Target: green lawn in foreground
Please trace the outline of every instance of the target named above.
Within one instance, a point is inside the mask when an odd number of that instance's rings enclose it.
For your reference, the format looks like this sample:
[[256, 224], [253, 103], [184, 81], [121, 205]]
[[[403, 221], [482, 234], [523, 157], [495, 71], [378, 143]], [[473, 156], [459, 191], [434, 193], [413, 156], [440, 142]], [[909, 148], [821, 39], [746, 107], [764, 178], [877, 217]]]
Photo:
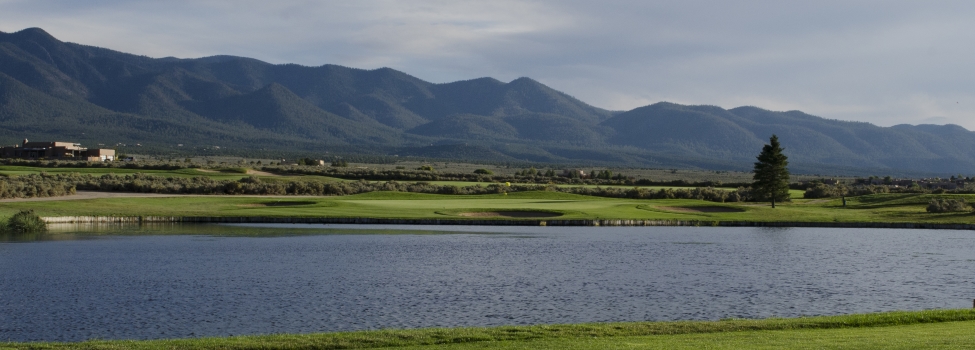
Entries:
[[[22, 209], [33, 209], [41, 216], [233, 216], [396, 218], [462, 219], [461, 213], [487, 211], [540, 211], [562, 214], [558, 219], [622, 219], [720, 221], [854, 222], [975, 223], [975, 215], [968, 213], [926, 213], [925, 208], [932, 195], [902, 194], [887, 194], [848, 198], [848, 207], [842, 207], [839, 200], [797, 200], [790, 203], [780, 203], [774, 210], [765, 203], [717, 203], [698, 200], [650, 200], [616, 199], [547, 192], [521, 192], [508, 194], [474, 195], [443, 195], [391, 192], [375, 192], [357, 195], [332, 197], [286, 196], [279, 197], [197, 196], [138, 198], [112, 198], [84, 200], [0, 202], [0, 216], [8, 216]], [[719, 207], [736, 210], [732, 212], [688, 212], [679, 208], [703, 207], [710, 210]], [[975, 201], [975, 195], [955, 195], [970, 201]]]
[[651, 336], [586, 338], [582, 339], [547, 339], [520, 341], [502, 341], [498, 342], [397, 347], [404, 350], [435, 349], [582, 349], [589, 350], [616, 349], [827, 349], [971, 349], [975, 344], [975, 321], [865, 328], [726, 332], [703, 334], [658, 335]]
[[0, 343], [0, 349], [296, 349], [563, 349], [770, 349], [795, 348], [867, 349], [970, 348], [975, 342], [975, 311], [967, 310], [938, 310], [784, 319], [671, 322], [640, 322], [564, 325], [514, 326], [486, 328], [391, 330], [298, 335], [294, 334], [175, 340], [129, 341], [93, 341], [78, 343]]

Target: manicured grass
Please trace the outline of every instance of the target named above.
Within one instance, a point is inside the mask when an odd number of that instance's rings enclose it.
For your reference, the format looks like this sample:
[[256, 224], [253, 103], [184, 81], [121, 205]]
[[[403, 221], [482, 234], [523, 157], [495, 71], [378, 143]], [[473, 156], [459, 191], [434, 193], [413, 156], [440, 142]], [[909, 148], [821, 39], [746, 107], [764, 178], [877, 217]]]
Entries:
[[[557, 184], [558, 187], [576, 187], [591, 188], [604, 187], [627, 188], [638, 188], [656, 191], [662, 189], [671, 189], [675, 190], [680, 189], [693, 189], [696, 187], [664, 186], [638, 186], [616, 185], [595, 185], [573, 184]], [[460, 187], [472, 186], [477, 185], [483, 186], [496, 185], [500, 183], [494, 182], [474, 182], [452, 181], [428, 181], [428, 183], [440, 185], [450, 185]], [[789, 190], [790, 198], [795, 199], [802, 199], [805, 191], [799, 190]], [[516, 183], [512, 183], [512, 185], [537, 185], [539, 184]], [[731, 191], [735, 190], [735, 188], [717, 188], [722, 190]]]
[[[936, 195], [888, 194], [848, 198], [848, 207], [843, 207], [839, 200], [796, 200], [790, 203], [780, 203], [774, 210], [766, 203], [717, 203], [698, 200], [644, 200], [603, 198], [552, 192], [519, 192], [507, 194], [469, 195], [444, 195], [392, 192], [375, 192], [341, 197], [298, 197], [192, 196], [136, 198], [112, 198], [62, 201], [0, 202], [0, 216], [9, 216], [22, 209], [33, 209], [41, 216], [205, 216], [322, 217], [462, 219], [461, 213], [487, 211], [543, 211], [563, 214], [558, 219], [619, 219], [715, 221], [801, 222], [975, 223], [975, 216], [971, 213], [926, 213], [925, 206]], [[279, 205], [281, 201], [302, 201], [301, 205]], [[975, 201], [975, 195], [955, 195], [970, 201]], [[699, 212], [680, 209], [700, 207]], [[716, 212], [715, 207], [730, 208], [722, 212]]]
[[598, 337], [583, 339], [546, 339], [519, 341], [504, 341], [485, 343], [471, 343], [398, 347], [405, 350], [434, 349], [582, 349], [590, 350], [613, 349], [810, 349], [969, 349], [975, 342], [975, 332], [970, 331], [975, 327], [974, 321], [933, 324], [862, 328], [800, 330], [782, 330], [727, 332], [701, 334], [661, 335], [625, 337]]
[[0, 349], [297, 349], [366, 349], [383, 348], [416, 349], [602, 349], [625, 348], [651, 349], [694, 348], [736, 349], [745, 348], [854, 348], [968, 348], [975, 342], [975, 310], [931, 310], [929, 311], [899, 312], [785, 319], [661, 322], [638, 322], [566, 325], [510, 326], [504, 327], [370, 331], [297, 335], [293, 334], [174, 340], [132, 341], [91, 341], [79, 343], [0, 343]]

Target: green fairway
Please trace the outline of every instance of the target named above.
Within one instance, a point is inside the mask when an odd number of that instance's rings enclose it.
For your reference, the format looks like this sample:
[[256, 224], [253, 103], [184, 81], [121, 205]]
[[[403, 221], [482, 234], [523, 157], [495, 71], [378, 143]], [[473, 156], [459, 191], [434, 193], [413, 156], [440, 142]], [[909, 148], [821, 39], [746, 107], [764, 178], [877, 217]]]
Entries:
[[[557, 184], [558, 187], [572, 187], [595, 188], [599, 187], [616, 188], [638, 188], [656, 191], [662, 189], [672, 189], [670, 190], [685, 189], [690, 190], [696, 187], [668, 186], [639, 186], [617, 185], [599, 185], [577, 184]], [[460, 187], [480, 185], [481, 186], [487, 186], [501, 184], [494, 182], [474, 182], [452, 181], [428, 181], [428, 183], [446, 186], [455, 186]], [[799, 190], [789, 190], [790, 198], [795, 199], [802, 199], [805, 191]], [[511, 185], [534, 185], [536, 184], [522, 183], [511, 183]], [[732, 191], [737, 188], [717, 188], [723, 190]]]
[[784, 319], [707, 321], [606, 323], [600, 324], [513, 326], [486, 328], [423, 329], [413, 330], [390, 330], [313, 334], [292, 334], [173, 340], [127, 341], [98, 340], [79, 343], [0, 343], [0, 349], [376, 349], [385, 348], [408, 349], [707, 349], [820, 349], [911, 349], [926, 348], [959, 349], [970, 348], [975, 342], [975, 311], [967, 310], [936, 310]]
[[[717, 203], [699, 200], [654, 200], [616, 199], [539, 191], [481, 195], [444, 195], [395, 192], [375, 192], [349, 196], [329, 197], [187, 196], [134, 198], [108, 198], [77, 200], [18, 201], [0, 203], [0, 215], [8, 216], [22, 209], [34, 209], [40, 216], [215, 216], [256, 217], [320, 217], [462, 219], [479, 212], [543, 212], [552, 219], [615, 219], [770, 222], [860, 222], [899, 223], [975, 223], [975, 217], [970, 213], [926, 213], [925, 208], [932, 195], [904, 194], [883, 194], [848, 198], [848, 205], [844, 208], [838, 200], [797, 200], [790, 203], [782, 203], [773, 209], [766, 203]], [[970, 201], [975, 200], [975, 195], [955, 195]]]
[[619, 349], [825, 349], [970, 349], [975, 343], [975, 321], [865, 328], [798, 330], [745, 331], [700, 334], [659, 335], [626, 337], [597, 337], [578, 339], [548, 339], [457, 344], [398, 347], [398, 349], [551, 349], [578, 349], [582, 350]]

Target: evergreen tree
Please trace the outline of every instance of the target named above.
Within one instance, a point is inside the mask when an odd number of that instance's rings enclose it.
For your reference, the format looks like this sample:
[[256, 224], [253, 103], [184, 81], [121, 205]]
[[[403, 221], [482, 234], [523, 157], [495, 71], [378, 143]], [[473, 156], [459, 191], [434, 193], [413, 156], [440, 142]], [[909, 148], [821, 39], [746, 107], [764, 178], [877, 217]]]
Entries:
[[789, 199], [789, 189], [788, 184], [790, 175], [787, 167], [788, 163], [787, 158], [783, 153], [776, 135], [772, 135], [770, 139], [770, 144], [765, 145], [757, 158], [758, 162], [754, 163], [754, 178], [753, 188], [760, 196], [770, 200], [774, 209], [776, 199], [784, 201]]

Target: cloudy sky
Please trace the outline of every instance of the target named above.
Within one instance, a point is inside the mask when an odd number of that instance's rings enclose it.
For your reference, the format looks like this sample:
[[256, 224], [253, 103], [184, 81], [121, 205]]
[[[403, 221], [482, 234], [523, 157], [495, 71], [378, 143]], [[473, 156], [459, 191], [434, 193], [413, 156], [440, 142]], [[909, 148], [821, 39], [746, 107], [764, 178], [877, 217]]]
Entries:
[[0, 31], [11, 32], [30, 27], [41, 27], [59, 39], [155, 57], [173, 56], [187, 58], [224, 54], [252, 57], [273, 63], [334, 64], [367, 69], [390, 67], [436, 83], [490, 76], [505, 81], [528, 76], [598, 107], [621, 111], [661, 101], [716, 105], [727, 108], [749, 105], [775, 110], [797, 110], [832, 119], [865, 121], [884, 126], [905, 123], [952, 123], [975, 129], [975, 1], [691, 1], [586, 1], [560, 0], [422, 1], [358, 0], [354, 1], [250, 0], [220, 1], [0, 0]]

